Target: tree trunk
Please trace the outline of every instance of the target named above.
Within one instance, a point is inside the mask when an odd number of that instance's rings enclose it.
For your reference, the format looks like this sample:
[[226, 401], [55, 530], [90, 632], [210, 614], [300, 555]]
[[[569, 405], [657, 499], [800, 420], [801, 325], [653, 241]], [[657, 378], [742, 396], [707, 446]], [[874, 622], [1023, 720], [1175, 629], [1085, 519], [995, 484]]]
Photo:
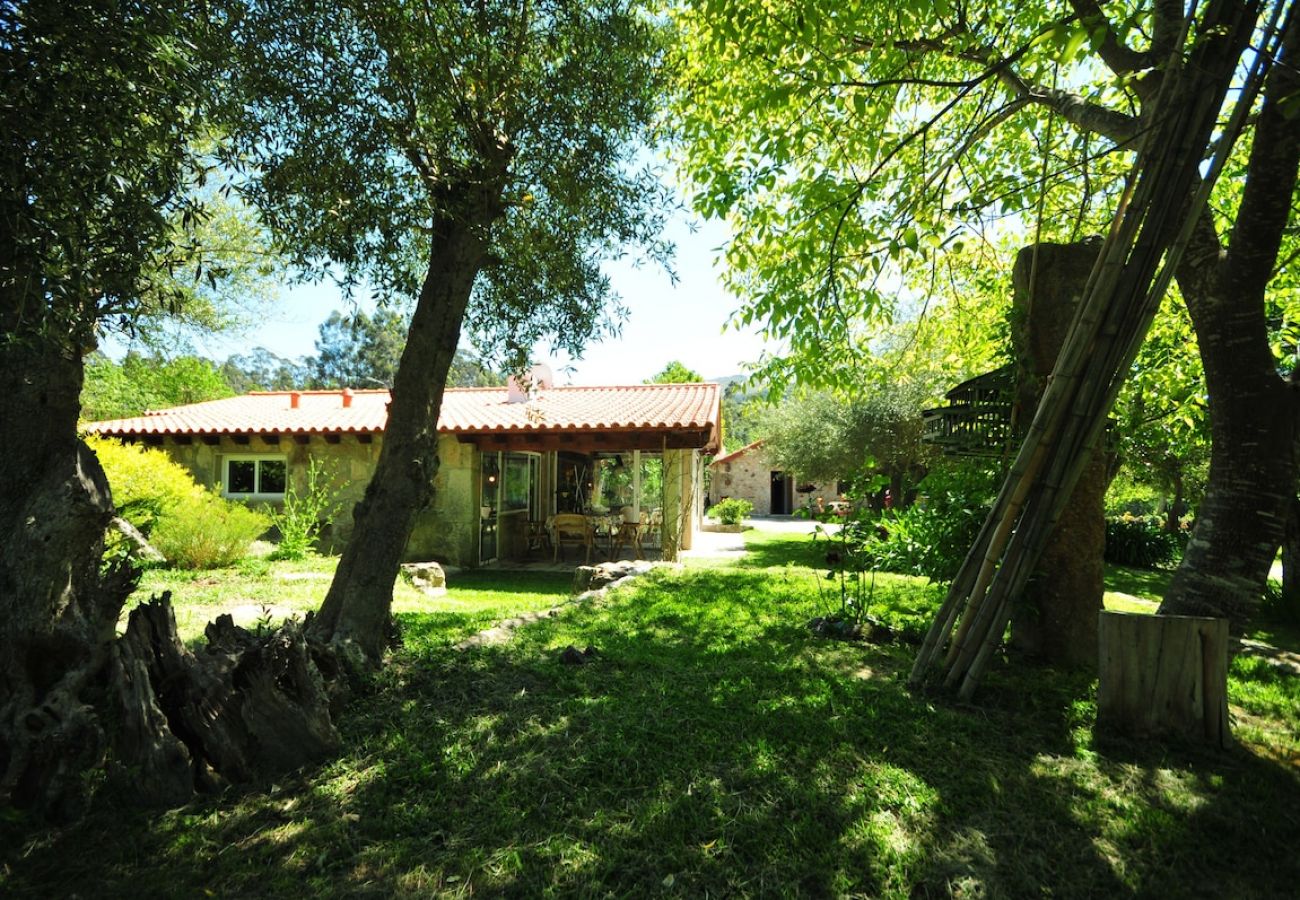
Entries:
[[[1108, 482], [1105, 455], [1096, 451], [1084, 470], [1043, 551], [1042, 558], [1011, 616], [1012, 646], [1034, 658], [1061, 665], [1095, 665], [1098, 615], [1103, 593], [1104, 496]], [[1057, 358], [1101, 245], [1093, 240], [1071, 245], [1042, 244], [1021, 250], [1014, 267], [1013, 340], [1017, 362], [1017, 390], [1018, 422], [1029, 423]]]
[[1287, 503], [1287, 525], [1282, 540], [1282, 606], [1277, 613], [1291, 622], [1300, 622], [1300, 497], [1292, 496], [1291, 501]]
[[1282, 573], [1281, 594], [1282, 606], [1280, 613], [1286, 618], [1292, 621], [1300, 621], [1300, 497], [1292, 495], [1288, 506], [1289, 510], [1282, 549]]
[[20, 807], [52, 820], [75, 818], [83, 807], [89, 783], [84, 773], [109, 762], [110, 775], [141, 803], [174, 806], [187, 801], [197, 788], [295, 768], [329, 754], [338, 743], [317, 662], [330, 663], [327, 650], [308, 647], [295, 624], [259, 637], [228, 626], [208, 632], [213, 645], [197, 657], [181, 645], [167, 600], [133, 610], [126, 635], [115, 641], [115, 630], [124, 604], [136, 584], [129, 564], [101, 569], [105, 533], [115, 516], [109, 486], [95, 455], [75, 435], [83, 368], [79, 351], [22, 326], [6, 328], [9, 339], [0, 342], [0, 424], [10, 441], [0, 469], [0, 805]]
[[434, 223], [429, 263], [395, 381], [380, 458], [365, 494], [353, 512], [355, 526], [311, 632], [345, 653], [350, 665], [363, 668], [377, 666], [393, 635], [390, 614], [393, 587], [417, 511], [429, 502], [437, 469], [437, 422], [447, 375], [450, 370], [475, 279], [486, 259], [489, 229], [502, 210], [499, 200], [487, 186], [477, 188], [476, 206], [469, 215], [439, 214]]
[[1185, 489], [1181, 466], [1176, 466], [1172, 476], [1174, 494], [1167, 509], [1163, 529], [1166, 533], [1177, 534], [1181, 527], [1181, 517], [1186, 514]]
[[0, 459], [0, 802], [38, 810], [57, 818], [75, 815], [83, 798], [81, 771], [101, 760], [107, 738], [101, 718], [90, 704], [121, 607], [134, 586], [132, 572], [124, 566], [100, 572], [104, 532], [114, 513], [106, 479], [93, 453], [75, 435], [83, 367], [76, 347], [56, 346], [22, 319], [22, 305], [6, 294], [1, 312], [0, 365], [0, 432], [6, 436], [6, 451]]
[[1280, 378], [1269, 346], [1265, 314], [1265, 292], [1275, 267], [1300, 166], [1300, 127], [1280, 106], [1300, 90], [1300, 73], [1293, 67], [1300, 54], [1300, 16], [1290, 16], [1282, 54], [1269, 75], [1248, 162], [1247, 180], [1227, 251], [1223, 250], [1208, 215], [1203, 217], [1177, 275], [1196, 333], [1208, 389], [1212, 448], [1207, 487], [1187, 549], [1159, 611], [1163, 614], [1227, 617], [1238, 632], [1244, 627], [1260, 597], [1284, 529], [1287, 507], [1297, 484], [1297, 440], [1300, 436], [1300, 384]]

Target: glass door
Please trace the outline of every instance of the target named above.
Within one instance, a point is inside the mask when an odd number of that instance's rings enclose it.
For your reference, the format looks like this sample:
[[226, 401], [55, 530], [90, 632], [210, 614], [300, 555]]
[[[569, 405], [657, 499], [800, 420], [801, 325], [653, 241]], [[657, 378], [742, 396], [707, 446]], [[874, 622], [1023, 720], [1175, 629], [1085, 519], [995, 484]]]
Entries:
[[500, 509], [501, 467], [500, 454], [495, 452], [481, 454], [479, 522], [480, 545], [479, 562], [483, 564], [496, 560], [498, 555], [499, 520], [498, 515]]

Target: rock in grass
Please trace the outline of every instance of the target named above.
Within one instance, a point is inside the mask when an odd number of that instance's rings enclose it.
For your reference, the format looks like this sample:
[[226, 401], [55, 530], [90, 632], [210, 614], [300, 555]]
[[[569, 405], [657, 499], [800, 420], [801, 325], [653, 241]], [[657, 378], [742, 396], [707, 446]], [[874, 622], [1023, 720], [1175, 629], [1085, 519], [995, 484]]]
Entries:
[[574, 645], [569, 645], [560, 653], [559, 660], [562, 664], [575, 666], [585, 664], [590, 661], [599, 654], [598, 649], [590, 644], [585, 650], [579, 651]]

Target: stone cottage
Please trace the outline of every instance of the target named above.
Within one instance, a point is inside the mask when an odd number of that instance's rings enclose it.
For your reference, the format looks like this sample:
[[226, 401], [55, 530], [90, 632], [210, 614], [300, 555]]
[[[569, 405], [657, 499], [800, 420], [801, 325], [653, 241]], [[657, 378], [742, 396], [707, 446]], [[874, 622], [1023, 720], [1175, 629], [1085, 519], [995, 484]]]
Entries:
[[836, 500], [840, 493], [837, 483], [818, 483], [800, 479], [799, 474], [775, 468], [763, 443], [760, 439], [731, 453], [716, 458], [710, 465], [712, 479], [710, 493], [714, 502], [733, 497], [752, 502], [755, 515], [785, 515], [807, 507], [821, 497], [826, 505]]
[[[439, 465], [432, 506], [419, 514], [405, 557], [468, 566], [526, 556], [541, 534], [542, 524], [555, 513], [617, 514], [628, 507], [652, 513], [653, 543], [670, 560], [679, 549], [689, 549], [703, 513], [703, 457], [720, 447], [720, 393], [715, 383], [594, 387], [480, 388], [446, 390], [438, 424]], [[387, 414], [388, 390], [265, 391], [151, 412], [138, 417], [86, 424], [85, 431], [157, 447], [188, 468], [200, 483], [219, 488], [225, 497], [261, 504], [280, 504], [290, 483], [302, 490], [310, 460], [317, 460], [339, 504], [330, 539], [339, 546], [352, 529], [352, 505], [361, 498], [379, 457]]]

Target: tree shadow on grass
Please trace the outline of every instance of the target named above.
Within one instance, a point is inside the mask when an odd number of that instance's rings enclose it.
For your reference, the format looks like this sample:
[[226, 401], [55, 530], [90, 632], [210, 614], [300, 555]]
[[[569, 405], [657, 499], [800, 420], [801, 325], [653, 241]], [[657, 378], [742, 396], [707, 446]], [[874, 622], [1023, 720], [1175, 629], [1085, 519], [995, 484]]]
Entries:
[[746, 553], [730, 564], [737, 569], [756, 569], [779, 568], [789, 565], [823, 570], [826, 566], [826, 552], [830, 549], [828, 541], [824, 538], [814, 539], [812, 535], [762, 532], [746, 532], [745, 537]]
[[[460, 652], [407, 652], [384, 675], [383, 688], [355, 705], [343, 722], [347, 756], [280, 784], [278, 790], [199, 803], [156, 819], [101, 810], [99, 818], [35, 848], [0, 888], [48, 888], [105, 896], [154, 893], [252, 895], [600, 895], [947, 896], [955, 889], [1000, 896], [1036, 895], [1049, 885], [1057, 896], [1109, 896], [1182, 883], [1141, 841], [1212, 839], [1202, 823], [1167, 822], [1146, 799], [1136, 806], [1134, 840], [1109, 849], [1107, 798], [1130, 790], [1132, 771], [1095, 765], [1079, 747], [1078, 730], [1088, 724], [1088, 680], [995, 666], [978, 706], [962, 706], [905, 691], [911, 648], [821, 641], [805, 631], [810, 601], [795, 585], [752, 572], [699, 572], [655, 579], [604, 604], [582, 604], [522, 629], [511, 644]], [[1240, 851], [1241, 885], [1260, 896], [1276, 886], [1263, 859], [1281, 846], [1278, 838]], [[597, 648], [586, 665], [565, 666], [557, 658], [565, 645]], [[1268, 799], [1249, 792], [1233, 795], [1267, 815]]]
[[1136, 597], [1153, 599], [1157, 601], [1164, 596], [1173, 574], [1172, 570], [1140, 569], [1110, 564], [1105, 565], [1105, 586], [1106, 590], [1128, 594]]

